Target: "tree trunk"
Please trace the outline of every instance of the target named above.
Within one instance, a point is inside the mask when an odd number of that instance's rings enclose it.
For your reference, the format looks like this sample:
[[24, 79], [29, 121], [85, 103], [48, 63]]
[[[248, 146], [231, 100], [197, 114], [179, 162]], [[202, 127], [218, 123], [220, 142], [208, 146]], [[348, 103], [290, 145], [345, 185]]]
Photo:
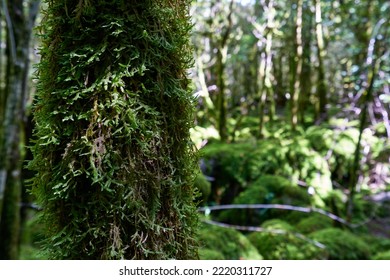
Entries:
[[321, 122], [327, 119], [326, 113], [327, 97], [327, 87], [325, 73], [324, 65], [325, 49], [322, 27], [321, 0], [315, 0], [315, 7], [316, 29], [317, 56], [318, 62], [318, 73], [317, 88], [318, 100], [319, 98], [318, 113], [317, 120]]
[[260, 80], [259, 88], [260, 92], [259, 113], [259, 137], [263, 139], [264, 135], [265, 110], [267, 99], [270, 101], [270, 105], [269, 112], [270, 121], [273, 121], [275, 114], [275, 103], [273, 93], [273, 89], [271, 73], [272, 67], [272, 44], [273, 36], [274, 20], [275, 12], [274, 5], [274, 1], [270, 0], [267, 5], [263, 7], [267, 16], [266, 37], [266, 43], [264, 52], [261, 55], [261, 61], [259, 67], [259, 82]]
[[0, 171], [0, 199], [3, 195], [0, 226], [0, 259], [17, 259], [19, 242], [20, 214], [21, 192], [22, 184], [21, 180], [22, 160], [22, 145], [25, 116], [25, 104], [28, 92], [27, 87], [27, 81], [29, 61], [29, 44], [31, 36], [33, 24], [38, 10], [39, 1], [33, 1], [30, 3], [28, 16], [25, 16], [24, 9], [23, 0], [7, 1], [3, 0], [2, 4], [7, 26], [7, 75], [4, 102], [5, 107], [4, 112], [0, 150], [1, 154]]
[[230, 3], [229, 8], [228, 21], [226, 29], [223, 33], [217, 48], [216, 67], [217, 67], [216, 71], [217, 79], [216, 83], [218, 90], [218, 128], [220, 136], [221, 141], [225, 143], [228, 139], [227, 122], [227, 111], [228, 109], [225, 89], [226, 87], [225, 83], [226, 79], [225, 69], [228, 51], [228, 42], [229, 38], [232, 28], [233, 23], [232, 20], [233, 7], [234, 1], [232, 0]]
[[216, 72], [217, 78], [216, 85], [217, 83], [218, 93], [218, 129], [221, 141], [226, 142], [228, 138], [227, 125], [227, 102], [225, 89], [226, 87], [225, 83], [226, 79], [225, 71], [225, 67], [227, 56], [227, 45], [222, 45], [217, 51], [217, 61], [216, 59], [217, 67]]
[[296, 62], [296, 72], [292, 94], [291, 99], [291, 125], [292, 131], [295, 131], [298, 124], [299, 102], [300, 97], [301, 83], [302, 67], [303, 63], [302, 59], [303, 55], [302, 30], [303, 8], [303, 0], [298, 0], [297, 5], [296, 31], [296, 54], [295, 58]]
[[306, 21], [304, 22], [308, 24], [302, 26], [303, 53], [302, 54], [302, 73], [300, 77], [300, 86], [301, 84], [299, 103], [299, 122], [303, 124], [305, 123], [305, 113], [307, 113], [308, 107], [311, 103], [309, 102], [311, 93], [312, 81], [311, 53], [312, 31], [312, 13], [310, 10], [310, 4], [307, 7], [303, 9], [303, 15], [306, 16]]
[[186, 73], [192, 63], [191, 50], [188, 45], [191, 26], [189, 18], [190, 0], [168, 1], [141, 0], [133, 1], [122, 0], [90, 2], [83, 0], [47, 0], [48, 6], [41, 28], [44, 35], [34, 113], [36, 124], [36, 143], [33, 149], [34, 158], [28, 166], [38, 174], [32, 181], [33, 192], [39, 199], [47, 231], [45, 248], [49, 258], [60, 259], [188, 259], [197, 258], [197, 247], [194, 235], [198, 221], [193, 192], [193, 182], [197, 166], [197, 160], [188, 133], [193, 124], [193, 99]]

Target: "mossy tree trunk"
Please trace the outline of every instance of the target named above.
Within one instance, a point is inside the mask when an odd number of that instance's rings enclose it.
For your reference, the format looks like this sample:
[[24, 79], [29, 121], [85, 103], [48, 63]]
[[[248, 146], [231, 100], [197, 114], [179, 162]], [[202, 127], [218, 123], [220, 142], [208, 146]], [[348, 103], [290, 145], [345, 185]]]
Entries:
[[[274, 96], [271, 73], [272, 69], [272, 45], [275, 13], [276, 13], [274, 6], [274, 1], [270, 0], [262, 3], [264, 12], [267, 16], [267, 21], [264, 33], [265, 41], [265, 48], [261, 55], [261, 60], [258, 71], [259, 91], [259, 138], [264, 138], [265, 112], [267, 104], [268, 99], [270, 103], [269, 110], [269, 119], [272, 123], [275, 113], [275, 105]], [[256, 30], [260, 33], [261, 29]], [[264, 39], [263, 38], [259, 38], [259, 41]], [[261, 42], [258, 43], [261, 45]]]
[[297, 0], [297, 6], [296, 27], [295, 31], [296, 39], [295, 37], [296, 43], [295, 64], [296, 68], [291, 99], [291, 124], [292, 132], [296, 130], [298, 124], [299, 110], [299, 103], [301, 92], [301, 80], [303, 60], [303, 48], [302, 35], [303, 13], [303, 0]]
[[311, 3], [309, 2], [305, 5], [304, 1], [303, 10], [303, 19], [302, 19], [304, 23], [302, 27], [302, 42], [303, 46], [302, 59], [302, 73], [300, 77], [300, 83], [301, 87], [300, 91], [299, 108], [299, 122], [305, 126], [305, 112], [307, 113], [308, 106], [310, 106], [311, 91], [312, 85], [312, 75], [311, 56], [312, 40], [313, 14], [311, 10]]
[[318, 107], [317, 120], [321, 122], [327, 120], [326, 110], [326, 106], [328, 101], [327, 94], [328, 88], [325, 75], [325, 68], [324, 64], [325, 54], [326, 53], [324, 39], [322, 23], [321, 0], [315, 0], [315, 11], [316, 33], [317, 54], [318, 66], [318, 72], [317, 91], [319, 103], [318, 101]]
[[227, 59], [228, 51], [228, 44], [232, 29], [233, 25], [232, 17], [234, 1], [232, 0], [229, 5], [229, 13], [227, 17], [227, 23], [226, 28], [222, 34], [218, 42], [216, 58], [216, 83], [218, 90], [217, 104], [218, 108], [218, 129], [221, 141], [223, 142], [227, 142], [228, 138], [227, 120], [228, 112], [228, 105], [226, 93], [226, 85], [227, 77], [225, 71]]
[[27, 80], [29, 65], [29, 45], [33, 27], [38, 11], [39, 1], [30, 1], [27, 10], [23, 0], [6, 1], [2, 0], [2, 7], [6, 21], [7, 31], [7, 63], [6, 84], [4, 94], [1, 105], [3, 107], [1, 111], [2, 128], [0, 132], [0, 214], [0, 259], [17, 259], [19, 251], [20, 211], [22, 185], [22, 181], [21, 177], [23, 156], [22, 146], [25, 116], [25, 106], [28, 93]]
[[36, 127], [36, 142], [33, 148], [34, 159], [28, 166], [38, 174], [32, 181], [32, 188], [44, 209], [43, 218], [47, 227], [46, 251], [51, 259], [188, 259], [197, 258], [196, 242], [194, 236], [198, 221], [193, 194], [193, 183], [197, 162], [189, 136], [189, 130], [193, 123], [193, 97], [188, 88], [187, 70], [192, 63], [191, 51], [188, 44], [191, 26], [189, 18], [189, 0], [126, 0], [104, 1], [72, 0], [46, 0], [47, 8], [41, 28], [43, 44], [41, 51], [42, 58], [38, 68], [39, 80], [34, 109]]

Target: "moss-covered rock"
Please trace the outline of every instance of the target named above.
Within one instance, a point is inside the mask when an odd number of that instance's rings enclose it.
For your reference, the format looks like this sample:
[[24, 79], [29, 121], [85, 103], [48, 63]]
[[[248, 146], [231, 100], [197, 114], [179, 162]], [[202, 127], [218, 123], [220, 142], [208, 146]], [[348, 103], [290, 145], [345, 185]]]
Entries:
[[375, 236], [371, 234], [365, 234], [360, 236], [366, 243], [370, 245], [370, 247], [371, 255], [375, 255], [382, 252], [390, 251], [390, 238]]
[[390, 249], [389, 251], [383, 252], [377, 253], [379, 254], [374, 255], [372, 259], [375, 260], [390, 260]]
[[234, 198], [250, 180], [250, 166], [249, 161], [250, 155], [256, 150], [256, 145], [249, 143], [228, 144], [216, 142], [205, 147], [200, 151], [203, 158], [204, 168], [205, 174], [214, 178], [212, 185], [212, 199], [218, 203], [231, 203]]
[[305, 251], [303, 251], [300, 249], [303, 244], [305, 244], [303, 240], [299, 239], [292, 234], [295, 230], [293, 226], [284, 221], [275, 219], [264, 222], [262, 225], [263, 228], [271, 232], [254, 232], [248, 235], [248, 238], [251, 242], [265, 259], [277, 260], [290, 259], [306, 259]]
[[202, 260], [225, 260], [225, 258], [221, 252], [215, 250], [209, 249], [200, 249], [199, 252], [199, 258]]
[[323, 215], [317, 214], [310, 214], [312, 215], [300, 221], [296, 226], [297, 230], [302, 233], [304, 234], [308, 234], [323, 229], [332, 227], [333, 223], [333, 221], [329, 218]]
[[216, 202], [230, 203], [237, 194], [252, 184], [264, 175], [274, 175], [286, 178], [294, 182], [302, 179], [309, 186], [315, 188], [314, 202], [320, 206], [324, 206], [323, 200], [332, 189], [331, 176], [329, 165], [322, 155], [312, 147], [310, 142], [300, 135], [279, 135], [279, 137], [265, 139], [260, 142], [236, 143], [231, 144], [221, 143], [213, 143], [207, 146], [202, 149], [202, 155], [208, 167], [209, 174], [215, 178], [215, 182], [213, 182], [213, 194]]
[[[362, 239], [350, 232], [336, 228], [329, 228], [317, 231], [309, 235], [309, 237], [325, 245], [327, 254], [326, 258], [333, 260], [364, 260], [370, 258], [370, 248]], [[312, 252], [310, 257], [314, 259], [320, 259], [324, 258], [324, 254], [319, 254], [318, 250]]]
[[[254, 260], [263, 259], [256, 249], [244, 235], [238, 231], [233, 229], [214, 226], [206, 225], [202, 227], [199, 233], [199, 237], [201, 246], [200, 252], [202, 253], [202, 250], [209, 250], [205, 253], [210, 253], [210, 250], [219, 252], [223, 255], [224, 259], [231, 260], [247, 259]], [[216, 257], [216, 254], [207, 254], [202, 257], [209, 257], [211, 256]]]

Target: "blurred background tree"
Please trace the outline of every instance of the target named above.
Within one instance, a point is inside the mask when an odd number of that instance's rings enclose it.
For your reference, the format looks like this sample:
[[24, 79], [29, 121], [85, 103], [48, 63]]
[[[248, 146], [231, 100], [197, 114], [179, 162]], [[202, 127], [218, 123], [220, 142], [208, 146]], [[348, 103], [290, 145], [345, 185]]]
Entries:
[[0, 227], [0, 259], [18, 259], [21, 219], [21, 212], [20, 207], [22, 200], [22, 168], [25, 151], [23, 147], [26, 142], [24, 130], [27, 123], [27, 105], [31, 93], [29, 85], [31, 42], [32, 32], [38, 12], [40, 1], [36, 0], [27, 1], [19, 0], [2, 0], [0, 19], [0, 39], [1, 49], [0, 58], [0, 121], [1, 125], [0, 132]]

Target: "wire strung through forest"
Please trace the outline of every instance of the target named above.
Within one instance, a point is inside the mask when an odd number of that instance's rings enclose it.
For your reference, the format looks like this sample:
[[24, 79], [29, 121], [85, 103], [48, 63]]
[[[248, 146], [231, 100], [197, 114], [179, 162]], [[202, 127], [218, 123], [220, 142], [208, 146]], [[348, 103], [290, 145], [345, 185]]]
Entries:
[[322, 209], [313, 207], [305, 207], [289, 205], [279, 204], [230, 204], [226, 205], [222, 205], [208, 206], [198, 208], [198, 211], [203, 212], [207, 215], [212, 211], [218, 210], [237, 209], [277, 209], [295, 211], [310, 213], [315, 212], [327, 216], [327, 217], [351, 228], [356, 228], [361, 226], [369, 222], [372, 218], [372, 217], [360, 223], [350, 223], [344, 219], [332, 213], [326, 211]]
[[[232, 204], [228, 205], [223, 205], [207, 206], [198, 208], [198, 212], [204, 212], [207, 217], [212, 211], [220, 210], [235, 209], [277, 209], [295, 211], [310, 213], [315, 212], [328, 217], [333, 220], [338, 222], [351, 228], [356, 228], [361, 226], [369, 222], [372, 218], [357, 224], [350, 223], [344, 219], [322, 209], [317, 208], [313, 207], [305, 207], [288, 205], [278, 204]], [[262, 232], [270, 233], [275, 234], [282, 234], [286, 235], [290, 234], [297, 238], [298, 238], [314, 245], [319, 248], [324, 249], [327, 247], [325, 245], [317, 241], [311, 239], [298, 232], [291, 232], [279, 229], [267, 229], [262, 227], [254, 226], [249, 226], [233, 225], [225, 223], [215, 221], [207, 219], [202, 219], [202, 222], [213, 225], [221, 227], [230, 228], [243, 231]]]

